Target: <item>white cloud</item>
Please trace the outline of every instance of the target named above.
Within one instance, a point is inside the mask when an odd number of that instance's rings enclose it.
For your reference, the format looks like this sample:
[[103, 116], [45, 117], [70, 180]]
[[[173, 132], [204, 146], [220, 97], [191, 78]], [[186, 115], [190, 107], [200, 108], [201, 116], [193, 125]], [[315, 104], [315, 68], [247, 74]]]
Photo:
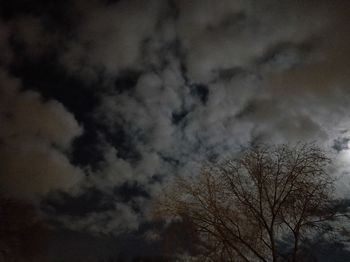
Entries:
[[[96, 67], [105, 69], [112, 74], [116, 74], [120, 70], [132, 67], [138, 67], [139, 57], [141, 54], [141, 45], [153, 32], [157, 22], [159, 10], [161, 7], [161, 1], [143, 1], [133, 0], [131, 1], [121, 1], [111, 5], [107, 8], [99, 4], [82, 6], [83, 10], [84, 21], [80, 29], [78, 39], [71, 42], [71, 47], [63, 59], [63, 63], [73, 70], [80, 70], [86, 66]], [[82, 60], [86, 62], [83, 66], [81, 63]]]
[[66, 155], [69, 152], [72, 140], [82, 133], [82, 129], [71, 114], [57, 101], [51, 100], [45, 102], [42, 97], [38, 93], [31, 91], [20, 91], [21, 83], [16, 79], [11, 77], [2, 70], [0, 76], [1, 85], [0, 114], [1, 125], [0, 129], [1, 183], [1, 190], [16, 197], [33, 198], [55, 189], [70, 190], [76, 185], [83, 176], [82, 171], [78, 168], [71, 165]]
[[187, 60], [190, 76], [197, 81], [210, 81], [214, 70], [220, 68], [249, 67], [271, 47], [279, 43], [299, 43], [318, 34], [327, 21], [327, 17], [319, 13], [319, 8], [307, 9], [303, 9], [304, 4], [299, 5], [286, 2], [268, 1], [223, 1], [218, 3], [208, 0], [206, 1], [180, 1], [180, 16], [178, 24], [178, 33], [186, 48]]
[[[278, 3], [271, 1], [223, 1], [219, 3], [212, 1], [177, 1], [179, 15], [175, 20], [167, 19], [165, 25], [154, 32], [145, 28], [139, 37], [148, 35], [152, 48], [142, 55], [153, 58], [157, 61], [165, 57], [167, 62], [162, 66], [156, 63], [156, 70], [145, 68], [135, 87], [125, 93], [111, 92], [103, 96], [102, 104], [96, 113], [96, 118], [102, 121], [112, 132], [116, 126], [124, 128], [141, 159], [134, 162], [113, 156], [100, 171], [118, 186], [124, 181], [136, 180], [146, 187], [150, 177], [156, 174], [170, 175], [179, 172], [185, 172], [211, 155], [223, 156], [231, 153], [255, 139], [264, 142], [295, 142], [301, 140], [316, 141], [329, 146], [346, 119], [347, 106], [345, 102], [347, 94], [342, 85], [335, 89], [331, 79], [348, 83], [345, 65], [327, 43], [327, 37], [334, 34], [333, 26], [338, 25], [342, 19], [333, 19], [337, 11], [327, 12], [329, 6], [322, 2], [319, 7], [310, 9], [310, 3], [296, 4], [292, 2]], [[134, 31], [130, 29], [135, 21], [129, 12], [141, 7], [133, 4], [127, 5], [125, 1], [123, 6], [98, 11], [87, 28], [94, 29], [98, 34], [101, 27], [105, 26], [108, 33], [94, 39], [94, 46], [103, 46], [107, 56], [101, 56], [91, 64], [113, 68], [111, 63], [115, 63], [114, 71], [118, 72], [123, 66], [142, 66], [134, 63], [141, 45], [140, 38], [134, 38]], [[187, 76], [191, 82], [206, 83], [208, 94], [206, 103], [201, 102], [186, 81]], [[184, 49], [185, 57], [174, 54], [172, 49], [161, 47], [176, 39]], [[148, 26], [158, 19], [155, 11], [151, 13], [146, 8], [147, 22], [143, 21], [144, 16], [140, 15], [140, 21]], [[173, 113], [183, 113], [182, 123], [173, 124]], [[121, 52], [131, 59], [124, 63], [113, 55]], [[319, 92], [319, 84], [327, 87], [327, 96]], [[323, 72], [321, 83], [317, 78], [318, 67]], [[336, 65], [342, 69], [329, 71], [329, 65]], [[345, 47], [339, 38], [334, 44]], [[123, 46], [130, 39], [134, 39], [131, 45]], [[116, 49], [113, 53], [109, 48], [109, 42]], [[121, 22], [116, 25], [118, 17], [122, 11]], [[185, 76], [181, 65], [188, 70]], [[120, 31], [124, 37], [120, 40]]]
[[[156, 175], [170, 177], [177, 174], [195, 172], [207, 157], [221, 157], [234, 153], [241, 146], [255, 141], [279, 143], [303, 140], [315, 140], [329, 149], [337, 136], [349, 137], [349, 61], [346, 55], [349, 50], [348, 23], [348, 4], [319, 1], [317, 6], [311, 1], [241, 1], [179, 0], [173, 2], [178, 10], [169, 10], [166, 1], [134, 1], [121, 1], [105, 6], [96, 2], [81, 5], [82, 20], [75, 37], [66, 42], [62, 63], [72, 72], [82, 72], [86, 81], [107, 75], [110, 89], [102, 93], [96, 88], [102, 103], [94, 113], [94, 120], [105, 126], [111, 134], [116, 134], [121, 127], [126, 135], [127, 150], [138, 152], [134, 160], [124, 156], [116, 141], [101, 141], [104, 157], [99, 170], [90, 172], [83, 186], [89, 188], [93, 187], [112, 195], [113, 189], [127, 182], [135, 182], [153, 196], [163, 183], [151, 179]], [[10, 189], [24, 194], [45, 193], [53, 189], [66, 189], [82, 177], [82, 170], [71, 165], [63, 152], [69, 152], [72, 140], [83, 132], [74, 118], [58, 101], [43, 101], [39, 93], [19, 90], [21, 84], [3, 74], [1, 80], [9, 86], [0, 90], [4, 93], [1, 106], [2, 120], [7, 124], [0, 127], [0, 138], [7, 141], [1, 152], [6, 158], [4, 182], [10, 183], [8, 177], [16, 177], [20, 183], [8, 184]], [[121, 226], [135, 228], [140, 219], [132, 210], [131, 203], [118, 203], [114, 210], [100, 214], [96, 213], [71, 226], [101, 232], [116, 230]], [[135, 86], [123, 93], [114, 86], [113, 79], [121, 75], [127, 67], [141, 73]], [[42, 39], [40, 27], [32, 19], [29, 28], [18, 31], [29, 47], [35, 49], [38, 43], [34, 40]], [[26, 169], [33, 182], [26, 188], [23, 174]], [[138, 199], [143, 211], [147, 210], [149, 204]], [[5, 26], [0, 32], [8, 37]], [[66, 217], [67, 225], [74, 219]], [[203, 84], [201, 91], [196, 84]], [[112, 220], [120, 214], [120, 219]]]

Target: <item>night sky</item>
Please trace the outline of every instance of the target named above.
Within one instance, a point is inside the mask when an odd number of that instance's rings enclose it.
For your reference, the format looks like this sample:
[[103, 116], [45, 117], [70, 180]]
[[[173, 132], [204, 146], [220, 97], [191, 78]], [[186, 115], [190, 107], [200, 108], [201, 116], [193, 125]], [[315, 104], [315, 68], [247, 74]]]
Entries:
[[[133, 258], [139, 256], [153, 257], [162, 255], [160, 226], [152, 219], [152, 202], [172, 178], [178, 175], [190, 175], [196, 173], [205, 161], [211, 161], [234, 155], [243, 147], [263, 143], [268, 144], [313, 142], [325, 149], [334, 160], [331, 172], [338, 179], [336, 193], [339, 198], [350, 199], [350, 36], [349, 32], [350, 2], [345, 0], [260, 0], [90, 0], [13, 0], [0, 2], [0, 194], [34, 205], [40, 217], [50, 225], [50, 232], [45, 251], [49, 261], [98, 261], [102, 259]], [[338, 235], [339, 245], [317, 256], [323, 261], [350, 261], [349, 235]]]

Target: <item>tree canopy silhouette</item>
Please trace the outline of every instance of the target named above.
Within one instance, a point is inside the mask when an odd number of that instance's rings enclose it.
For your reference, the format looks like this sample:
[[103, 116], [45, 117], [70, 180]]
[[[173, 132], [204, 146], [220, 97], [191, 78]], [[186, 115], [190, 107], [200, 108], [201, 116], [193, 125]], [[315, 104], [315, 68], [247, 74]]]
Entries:
[[[199, 174], [193, 177], [178, 177], [166, 191], [157, 205], [157, 214], [163, 218], [171, 219], [179, 218], [189, 224], [196, 237], [197, 255], [201, 256], [201, 261], [303, 261], [300, 252], [300, 246], [306, 231], [313, 229], [319, 229], [322, 222], [331, 218], [335, 214], [331, 208], [334, 188], [334, 180], [326, 170], [331, 161], [322, 150], [315, 145], [306, 144], [293, 147], [283, 145], [274, 147], [260, 146], [243, 150], [238, 157], [228, 160], [206, 165]], [[292, 243], [286, 252], [279, 248], [282, 238], [290, 238]]]

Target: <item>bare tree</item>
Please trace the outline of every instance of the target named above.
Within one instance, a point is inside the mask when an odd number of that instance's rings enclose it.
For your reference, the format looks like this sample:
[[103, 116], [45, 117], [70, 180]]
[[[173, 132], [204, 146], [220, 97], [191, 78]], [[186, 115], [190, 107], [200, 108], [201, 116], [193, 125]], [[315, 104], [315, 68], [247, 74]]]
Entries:
[[[208, 165], [195, 177], [188, 178], [182, 177], [176, 179], [174, 184], [168, 189], [157, 205], [157, 214], [164, 218], [178, 218], [191, 223], [191, 227], [196, 234], [200, 253], [209, 261], [301, 261], [299, 250], [303, 235], [309, 229], [318, 227], [322, 221], [329, 219], [334, 215], [330, 208], [333, 195], [333, 180], [326, 170], [331, 161], [321, 149], [313, 145], [305, 144], [292, 147], [285, 145], [271, 148], [265, 146], [261, 146], [245, 150], [236, 158], [230, 160]], [[278, 247], [279, 240], [285, 235], [291, 235], [293, 244], [289, 253], [282, 254]]]

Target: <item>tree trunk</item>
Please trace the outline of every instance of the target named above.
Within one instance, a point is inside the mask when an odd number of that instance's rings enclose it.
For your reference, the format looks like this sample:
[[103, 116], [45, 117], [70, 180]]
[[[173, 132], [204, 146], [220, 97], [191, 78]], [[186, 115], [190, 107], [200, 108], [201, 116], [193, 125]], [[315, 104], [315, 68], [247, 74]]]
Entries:
[[272, 227], [269, 232], [270, 241], [271, 245], [272, 261], [274, 262], [278, 262], [277, 261], [276, 247], [275, 244], [274, 231]]
[[292, 258], [292, 262], [296, 262], [297, 260], [298, 245], [299, 243], [298, 244], [299, 240], [299, 232], [297, 231], [292, 233], [294, 233], [294, 246]]

